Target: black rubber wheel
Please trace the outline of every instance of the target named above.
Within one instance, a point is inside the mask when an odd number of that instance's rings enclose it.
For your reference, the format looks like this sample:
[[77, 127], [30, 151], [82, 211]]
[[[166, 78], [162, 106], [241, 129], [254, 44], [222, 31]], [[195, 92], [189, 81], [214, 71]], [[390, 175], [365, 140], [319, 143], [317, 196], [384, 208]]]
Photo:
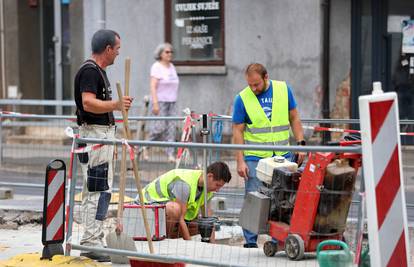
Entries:
[[296, 234], [291, 234], [293, 235], [289, 235], [285, 241], [285, 251], [288, 258], [292, 260], [299, 260], [303, 258], [304, 254], [304, 242], [302, 238], [298, 235]]
[[263, 250], [265, 255], [269, 257], [273, 257], [276, 254], [277, 250], [277, 243], [275, 243], [271, 241], [267, 241], [264, 243]]

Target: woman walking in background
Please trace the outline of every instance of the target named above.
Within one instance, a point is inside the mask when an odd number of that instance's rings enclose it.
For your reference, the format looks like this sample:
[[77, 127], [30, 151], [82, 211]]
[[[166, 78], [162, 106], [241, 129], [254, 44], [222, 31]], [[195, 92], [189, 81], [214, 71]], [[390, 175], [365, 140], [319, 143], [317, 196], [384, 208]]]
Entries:
[[[172, 45], [168, 43], [161, 43], [155, 50], [155, 56], [156, 62], [152, 65], [150, 75], [151, 106], [153, 115], [160, 116], [176, 116], [177, 114], [176, 103], [178, 91], [179, 81], [175, 68], [171, 61], [173, 53]], [[149, 131], [149, 141], [153, 140], [175, 142], [176, 128], [175, 121], [159, 120], [153, 122]], [[169, 162], [175, 162], [174, 152], [174, 148], [166, 148], [167, 157]], [[143, 160], [148, 160], [148, 150], [144, 148]]]

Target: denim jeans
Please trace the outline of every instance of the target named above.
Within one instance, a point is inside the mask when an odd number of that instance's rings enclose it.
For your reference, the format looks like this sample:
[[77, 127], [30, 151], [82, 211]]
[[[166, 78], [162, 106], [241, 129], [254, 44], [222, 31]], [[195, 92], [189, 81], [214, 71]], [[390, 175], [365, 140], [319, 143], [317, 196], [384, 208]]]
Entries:
[[[260, 186], [262, 182], [256, 177], [256, 170], [258, 163], [258, 161], [246, 161], [246, 163], [249, 169], [248, 178], [246, 182], [245, 180], [245, 194], [246, 196], [248, 192], [252, 192], [257, 191]], [[258, 235], [248, 230], [244, 229], [243, 228], [243, 232], [246, 242], [246, 244], [253, 244], [257, 243], [257, 239]], [[294, 157], [294, 153], [290, 152], [288, 152], [288, 153], [284, 155], [285, 158], [291, 161]], [[275, 242], [278, 242], [274, 239], [271, 239]]]

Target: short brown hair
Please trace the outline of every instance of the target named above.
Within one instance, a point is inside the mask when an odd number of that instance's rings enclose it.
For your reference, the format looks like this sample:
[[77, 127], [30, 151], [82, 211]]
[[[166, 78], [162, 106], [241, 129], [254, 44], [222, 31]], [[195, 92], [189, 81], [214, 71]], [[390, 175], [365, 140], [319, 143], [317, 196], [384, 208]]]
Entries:
[[258, 63], [252, 63], [247, 66], [245, 71], [245, 75], [249, 75], [253, 73], [257, 73], [258, 74], [264, 79], [267, 74], [267, 70], [266, 69], [262, 64]]
[[212, 173], [213, 175], [213, 179], [217, 181], [220, 180], [221, 180], [227, 183], [230, 182], [231, 178], [231, 173], [227, 164], [223, 162], [218, 161], [213, 163], [207, 167], [207, 173]]

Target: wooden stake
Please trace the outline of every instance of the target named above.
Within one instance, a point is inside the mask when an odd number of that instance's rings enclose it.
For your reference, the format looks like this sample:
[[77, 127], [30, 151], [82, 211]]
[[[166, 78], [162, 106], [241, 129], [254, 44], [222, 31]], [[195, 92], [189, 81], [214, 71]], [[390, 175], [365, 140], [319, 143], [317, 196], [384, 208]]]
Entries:
[[[141, 210], [144, 222], [144, 224], [146, 231], [146, 235], [149, 247], [150, 253], [153, 254], [154, 252], [153, 244], [152, 243], [152, 239], [148, 222], [145, 208], [144, 207], [144, 200], [142, 191], [142, 187], [139, 175], [138, 174], [138, 168], [137, 164], [135, 160], [131, 160], [132, 162], [133, 171], [136, 184], [136, 187], [139, 195], [141, 206]], [[127, 140], [131, 140], [131, 134], [129, 130], [127, 116], [127, 114], [124, 106], [122, 100], [123, 97], [120, 83], [118, 81], [116, 84], [118, 95], [119, 98], [122, 104], [122, 113], [124, 130], [125, 134], [126, 132]]]

